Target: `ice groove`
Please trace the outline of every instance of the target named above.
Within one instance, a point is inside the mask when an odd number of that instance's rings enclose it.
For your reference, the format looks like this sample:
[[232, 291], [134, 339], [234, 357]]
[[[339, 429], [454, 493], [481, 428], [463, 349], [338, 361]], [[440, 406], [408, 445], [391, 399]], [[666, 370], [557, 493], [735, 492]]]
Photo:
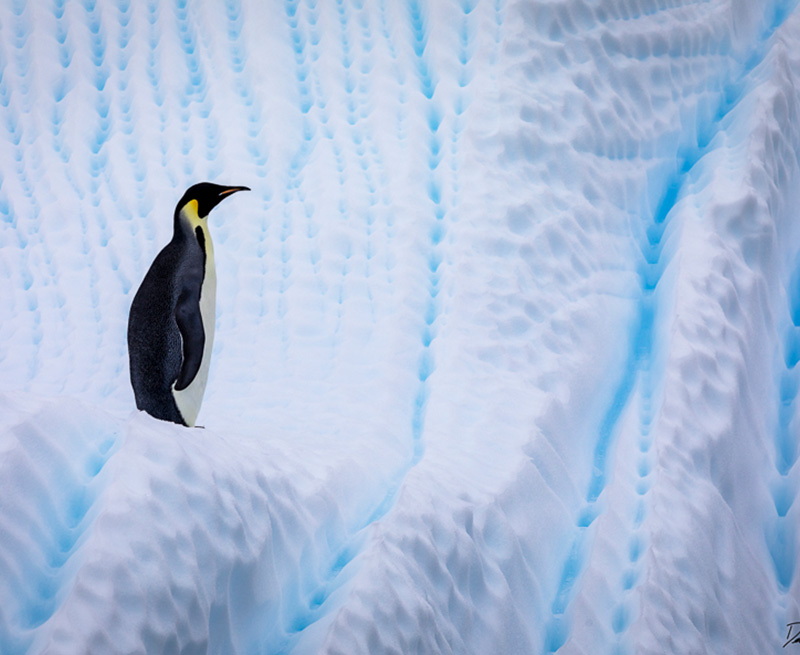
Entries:
[[774, 513], [767, 518], [765, 529], [765, 539], [772, 565], [776, 585], [781, 596], [779, 626], [781, 630], [795, 618], [788, 609], [788, 601], [796, 575], [797, 527], [796, 523], [798, 488], [796, 472], [798, 455], [796, 435], [797, 419], [797, 405], [800, 367], [797, 367], [800, 337], [796, 319], [800, 312], [800, 254], [794, 253], [795, 267], [791, 274], [787, 287], [788, 305], [788, 315], [783, 318], [784, 343], [776, 375], [776, 383], [778, 405], [776, 409], [777, 420], [774, 430], [774, 470], [770, 484]]
[[[117, 449], [118, 435], [99, 425], [97, 434], [87, 434], [84, 428], [63, 420], [63, 416], [52, 407], [41, 409], [37, 415], [12, 427], [7, 434], [13, 446], [2, 466], [6, 479], [26, 478], [33, 482], [26, 487], [35, 500], [32, 507], [7, 507], [0, 513], [2, 552], [0, 556], [1, 585], [9, 598], [15, 598], [16, 606], [0, 610], [0, 649], [6, 655], [21, 655], [29, 652], [36, 629], [45, 624], [58, 610], [68, 593], [77, 568], [73, 561], [78, 556], [84, 536], [90, 531], [106, 481], [102, 471]], [[60, 434], [64, 447], [44, 433], [43, 428]], [[47, 462], [45, 471], [36, 462]]]

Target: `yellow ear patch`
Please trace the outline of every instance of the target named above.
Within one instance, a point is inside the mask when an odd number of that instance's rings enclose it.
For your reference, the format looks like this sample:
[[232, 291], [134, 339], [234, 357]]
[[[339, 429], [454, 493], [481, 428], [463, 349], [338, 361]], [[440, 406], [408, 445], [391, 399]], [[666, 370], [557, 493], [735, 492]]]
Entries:
[[198, 210], [199, 206], [198, 201], [193, 199], [186, 203], [182, 208], [180, 213], [184, 220], [188, 221], [192, 228], [193, 229], [203, 224], [201, 218], [198, 214]]

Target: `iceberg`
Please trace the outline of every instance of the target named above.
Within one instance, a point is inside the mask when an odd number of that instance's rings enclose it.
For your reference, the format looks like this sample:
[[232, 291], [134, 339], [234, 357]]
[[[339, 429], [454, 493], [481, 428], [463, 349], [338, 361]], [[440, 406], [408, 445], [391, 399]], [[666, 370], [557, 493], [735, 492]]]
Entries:
[[[452, 0], [295, 0], [10, 2], [0, 5], [0, 638], [2, 655], [144, 653], [292, 655], [790, 652], [800, 631], [797, 400], [800, 350], [800, 14], [794, 0]], [[248, 185], [253, 191], [215, 210], [209, 221], [217, 268], [217, 318], [208, 385], [196, 429], [165, 423], [135, 410], [124, 332], [133, 295], [155, 255], [171, 237], [173, 207], [186, 188], [201, 180]]]

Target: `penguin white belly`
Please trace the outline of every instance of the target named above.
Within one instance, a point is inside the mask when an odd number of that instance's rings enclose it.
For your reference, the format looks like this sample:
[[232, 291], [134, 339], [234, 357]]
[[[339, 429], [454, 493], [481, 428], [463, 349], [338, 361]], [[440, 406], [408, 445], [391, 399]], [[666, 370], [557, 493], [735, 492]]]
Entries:
[[202, 357], [199, 369], [195, 377], [187, 387], [179, 391], [175, 389], [175, 384], [172, 385], [172, 393], [178, 408], [188, 426], [194, 426], [201, 406], [208, 377], [215, 327], [215, 311], [216, 279], [213, 250], [213, 246], [208, 232], [204, 229], [206, 237], [206, 261], [204, 281], [202, 285], [199, 304], [205, 337]]

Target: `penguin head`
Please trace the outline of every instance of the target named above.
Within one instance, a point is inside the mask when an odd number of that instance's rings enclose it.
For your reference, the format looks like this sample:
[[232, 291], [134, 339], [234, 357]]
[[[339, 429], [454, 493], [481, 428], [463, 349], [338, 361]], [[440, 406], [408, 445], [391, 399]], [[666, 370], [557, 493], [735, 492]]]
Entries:
[[221, 201], [239, 191], [250, 190], [247, 186], [227, 186], [206, 182], [202, 182], [192, 186], [186, 191], [176, 207], [175, 213], [177, 217], [184, 208], [192, 202], [196, 203], [196, 214], [198, 218], [203, 219], [207, 218], [212, 209], [218, 205]]

